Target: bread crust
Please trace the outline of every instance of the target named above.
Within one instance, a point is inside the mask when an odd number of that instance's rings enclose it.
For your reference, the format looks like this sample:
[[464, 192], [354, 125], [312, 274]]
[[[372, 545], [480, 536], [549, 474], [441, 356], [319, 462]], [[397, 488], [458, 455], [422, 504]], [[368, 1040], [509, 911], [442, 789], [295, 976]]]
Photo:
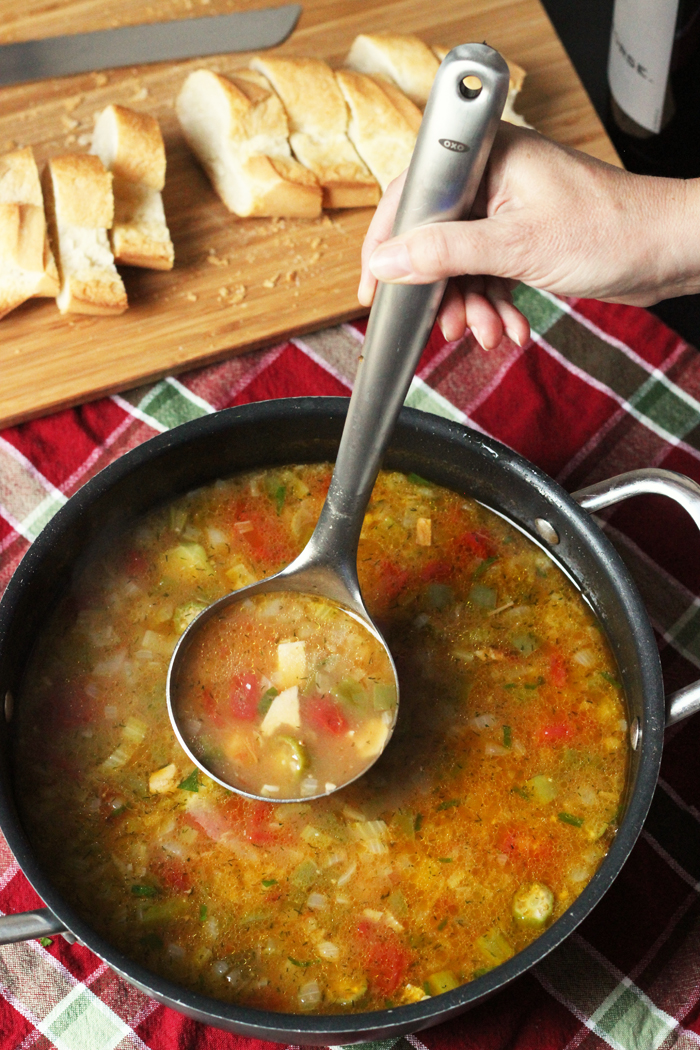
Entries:
[[289, 121], [291, 147], [298, 160], [316, 176], [323, 192], [323, 207], [332, 209], [376, 205], [380, 196], [379, 185], [348, 138], [348, 108], [331, 67], [321, 59], [282, 59], [263, 56], [252, 60], [251, 67], [265, 76], [281, 99]]
[[348, 67], [361, 73], [382, 74], [388, 77], [418, 106], [425, 107], [439, 64], [435, 55], [421, 39], [412, 35], [380, 34], [360, 34], [355, 39], [346, 61]]
[[338, 70], [336, 77], [350, 110], [349, 136], [361, 157], [377, 180], [382, 190], [409, 165], [416, 138], [416, 131], [392, 102], [387, 91], [372, 77], [349, 70]]
[[41, 296], [55, 296], [58, 291], [58, 274], [49, 244], [39, 175], [32, 149], [28, 147], [0, 156], [0, 318], [29, 298]]
[[316, 178], [292, 157], [288, 139], [288, 121], [281, 101], [261, 74], [252, 70], [243, 71], [230, 79], [205, 69], [190, 74], [179, 93], [176, 105], [178, 117], [186, 139], [210, 178], [215, 189], [230, 211], [241, 216], [278, 216], [312, 218], [320, 215], [322, 199], [321, 189]]
[[100, 157], [105, 167], [118, 177], [144, 184], [160, 192], [165, 184], [166, 160], [164, 144], [158, 121], [148, 114], [137, 112], [121, 105], [111, 104], [97, 117], [93, 139], [92, 152]]

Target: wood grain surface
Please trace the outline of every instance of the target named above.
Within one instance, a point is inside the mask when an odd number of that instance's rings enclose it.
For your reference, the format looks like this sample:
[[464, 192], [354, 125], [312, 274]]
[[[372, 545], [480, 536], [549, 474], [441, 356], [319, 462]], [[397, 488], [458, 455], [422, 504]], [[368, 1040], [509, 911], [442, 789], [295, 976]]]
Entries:
[[[225, 73], [248, 63], [250, 54], [168, 63], [46, 81], [0, 89], [0, 152], [31, 144], [41, 165], [51, 154], [88, 150], [95, 115], [111, 101], [156, 115], [163, 130], [169, 166], [163, 200], [176, 251], [175, 269], [168, 273], [122, 268], [131, 308], [115, 318], [61, 316], [52, 300], [31, 300], [0, 322], [0, 425], [16, 422], [194, 366], [203, 364], [362, 314], [356, 298], [361, 243], [372, 213], [370, 209], [331, 212], [316, 220], [237, 219], [224, 208], [183, 142], [174, 112], [174, 99], [187, 73], [203, 66]], [[276, 52], [290, 56], [318, 56], [339, 67], [358, 32], [393, 31], [418, 33], [427, 43], [449, 45], [484, 39], [529, 71], [518, 109], [544, 134], [615, 164], [619, 160], [538, 0], [306, 0], [297, 30]], [[257, 8], [266, 5], [239, 0], [103, 0], [0, 0], [0, 43], [131, 24]]]

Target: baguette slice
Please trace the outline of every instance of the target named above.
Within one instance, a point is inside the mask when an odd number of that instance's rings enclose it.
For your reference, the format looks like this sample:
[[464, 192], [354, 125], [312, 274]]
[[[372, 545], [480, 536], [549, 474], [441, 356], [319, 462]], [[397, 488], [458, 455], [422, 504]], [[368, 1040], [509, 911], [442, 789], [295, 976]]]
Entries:
[[112, 176], [97, 157], [83, 154], [68, 154], [50, 159], [44, 174], [44, 183], [49, 229], [58, 262], [60, 285], [57, 304], [61, 313], [71, 312], [101, 315], [121, 314], [127, 307], [127, 297], [121, 278], [117, 272], [109, 245], [108, 230], [112, 225], [114, 210]]
[[[524, 80], [527, 74], [523, 68], [511, 60], [506, 59], [510, 74], [508, 95], [502, 116], [503, 120], [516, 125], [531, 128], [522, 116], [514, 110], [514, 102], [523, 85]], [[433, 50], [440, 63], [449, 52], [451, 48], [435, 46]]]
[[375, 35], [361, 34], [355, 38], [346, 61], [348, 67], [360, 73], [383, 75], [394, 82], [405, 95], [421, 108], [425, 106], [440, 63], [429, 47], [415, 35], [379, 34]]
[[317, 177], [323, 192], [323, 207], [342, 208], [377, 205], [380, 195], [378, 183], [361, 159], [347, 136], [348, 109], [331, 68], [321, 59], [287, 59], [259, 57], [252, 60], [251, 67], [265, 76], [281, 99], [289, 121], [291, 147], [298, 160]]
[[400, 110], [392, 101], [384, 83], [367, 75], [348, 70], [340, 70], [335, 74], [350, 111], [348, 134], [359, 154], [379, 183], [382, 190], [407, 167], [411, 157], [421, 117], [420, 111], [415, 107], [411, 119], [407, 114], [406, 107], [414, 105], [406, 98]]
[[55, 296], [58, 291], [58, 274], [48, 240], [39, 173], [30, 147], [0, 156], [0, 319], [29, 298], [40, 296]]
[[158, 122], [152, 117], [118, 105], [109, 105], [99, 116], [96, 122], [91, 152], [99, 157], [104, 166], [114, 174], [113, 188], [115, 205], [114, 222], [109, 234], [115, 262], [160, 270], [170, 270], [174, 262], [174, 249], [166, 222], [161, 193], [165, 180], [166, 159], [164, 145]]
[[292, 157], [288, 139], [289, 127], [282, 103], [262, 75], [254, 71], [243, 71], [230, 79], [206, 70], [198, 70], [188, 76], [177, 98], [176, 110], [186, 140], [209, 176], [216, 191], [230, 211], [240, 216], [316, 217], [321, 213], [322, 194], [317, 178]]

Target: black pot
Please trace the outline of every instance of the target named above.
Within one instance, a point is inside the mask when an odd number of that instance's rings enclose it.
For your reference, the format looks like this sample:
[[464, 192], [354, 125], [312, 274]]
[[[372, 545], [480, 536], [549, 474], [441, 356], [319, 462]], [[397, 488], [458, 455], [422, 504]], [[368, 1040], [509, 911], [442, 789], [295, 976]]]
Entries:
[[[0, 941], [25, 939], [65, 928], [139, 989], [194, 1019], [251, 1037], [296, 1044], [340, 1044], [401, 1035], [442, 1022], [489, 996], [540, 961], [585, 918], [616, 877], [639, 835], [657, 782], [666, 714], [659, 656], [644, 607], [626, 567], [594, 520], [554, 481], [513, 451], [456, 423], [410, 409], [403, 409], [385, 457], [385, 467], [419, 475], [476, 499], [508, 518], [549, 552], [584, 593], [605, 628], [625, 689], [631, 738], [630, 767], [624, 819], [608, 853], [593, 879], [565, 914], [524, 951], [486, 975], [445, 994], [410, 1005], [368, 1013], [341, 1015], [303, 1015], [266, 1012], [227, 1004], [184, 989], [134, 963], [95, 933], [61, 896], [38, 861], [23, 828], [15, 802], [13, 781], [12, 696], [17, 696], [35, 638], [70, 579], [80, 555], [91, 542], [167, 500], [217, 478], [258, 467], [334, 460], [348, 402], [338, 398], [298, 398], [257, 403], [200, 418], [144, 443], [114, 462], [80, 489], [52, 519], [26, 554], [0, 603], [0, 697], [6, 698], [6, 719], [0, 719], [0, 825], [22, 869], [51, 912], [0, 920]], [[590, 505], [600, 506], [634, 492], [665, 487], [666, 495], [700, 505], [700, 487], [668, 472], [636, 472], [654, 480], [654, 486], [619, 480], [587, 492]], [[674, 699], [673, 718], [700, 706], [700, 689], [695, 685]]]

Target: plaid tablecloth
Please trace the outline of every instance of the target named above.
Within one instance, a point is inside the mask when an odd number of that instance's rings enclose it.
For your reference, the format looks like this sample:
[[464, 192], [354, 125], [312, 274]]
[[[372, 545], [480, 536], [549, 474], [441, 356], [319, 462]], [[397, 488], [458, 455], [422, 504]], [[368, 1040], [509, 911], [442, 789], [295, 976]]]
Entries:
[[[700, 355], [644, 310], [585, 301], [563, 301], [521, 286], [516, 297], [532, 323], [533, 338], [523, 350], [508, 342], [486, 355], [470, 339], [457, 346], [433, 333], [407, 400], [411, 406], [464, 422], [514, 447], [572, 490], [631, 468], [658, 464], [700, 480]], [[668, 731], [661, 778], [646, 827], [616, 884], [578, 931], [534, 970], [492, 1000], [453, 1021], [420, 1034], [376, 1045], [378, 1050], [591, 1050], [605, 1046], [626, 1050], [699, 1046], [700, 1034], [700, 717]], [[344, 325], [0, 432], [0, 591], [47, 519], [90, 477], [125, 451], [179, 423], [231, 405], [292, 395], [350, 394], [364, 326]], [[215, 1050], [258, 1050], [255, 1042], [186, 1020], [124, 983], [89, 950], [58, 937], [0, 948], [0, 1050], [57, 1047], [61, 1050]], [[633, 571], [656, 631], [669, 690], [694, 680], [700, 667], [700, 538], [692, 522], [676, 505], [657, 497], [642, 497], [604, 514], [604, 528]], [[0, 910], [7, 914], [40, 904], [0, 837]]]

